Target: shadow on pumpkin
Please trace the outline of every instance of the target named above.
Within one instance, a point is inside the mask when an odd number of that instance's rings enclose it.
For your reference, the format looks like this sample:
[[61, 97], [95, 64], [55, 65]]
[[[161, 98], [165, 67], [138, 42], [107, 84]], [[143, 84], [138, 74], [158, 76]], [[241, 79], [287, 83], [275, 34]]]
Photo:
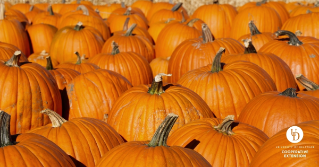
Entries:
[[72, 160], [76, 167], [86, 167], [86, 165], [85, 165], [79, 161], [74, 158], [75, 157], [69, 156]]
[[200, 142], [201, 141], [195, 139], [193, 140], [184, 147], [184, 148], [188, 148], [194, 150]]

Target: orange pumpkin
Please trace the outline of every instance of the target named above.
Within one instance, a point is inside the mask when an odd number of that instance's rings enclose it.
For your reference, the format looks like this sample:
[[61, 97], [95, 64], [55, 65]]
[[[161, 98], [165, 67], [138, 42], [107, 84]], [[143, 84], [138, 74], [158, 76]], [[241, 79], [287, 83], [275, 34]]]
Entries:
[[284, 5], [289, 14], [296, 8], [300, 6], [302, 6], [306, 5], [306, 3], [300, 2], [287, 2], [289, 3], [285, 3], [285, 5]]
[[[155, 76], [161, 73], [169, 73], [167, 72], [168, 70], [168, 66], [170, 57], [165, 59], [166, 58], [159, 58], [161, 57], [153, 59], [150, 63], [150, 66], [152, 70], [153, 76]], [[163, 83], [167, 83], [168, 81], [168, 77], [166, 76], [162, 76]]]
[[[178, 21], [181, 21], [183, 18], [183, 14], [182, 13], [178, 11], [182, 6], [183, 3], [180, 2], [178, 3], [171, 8], [173, 9], [162, 9], [153, 14], [153, 15], [149, 22], [150, 25], [158, 22], [167, 20], [168, 19], [173, 18]], [[183, 19], [188, 19], [189, 18], [185, 18]]]
[[84, 17], [92, 16], [96, 16], [93, 18], [97, 19], [95, 18], [99, 18], [103, 19], [102, 18], [96, 11], [90, 10], [85, 6], [84, 5], [80, 5], [75, 9], [77, 10], [73, 10], [66, 13], [62, 15], [62, 17], [60, 18], [58, 23], [59, 29], [64, 27], [65, 26], [67, 25], [60, 25], [62, 21], [63, 23], [64, 21], [64, 19], [70, 16], [74, 15], [76, 16], [71, 17], [71, 21], [74, 22], [74, 20], [79, 20], [81, 16], [85, 15]]
[[[18, 49], [17, 47], [11, 44], [0, 42], [0, 62], [4, 62], [3, 63], [9, 60], [12, 56]], [[28, 62], [28, 58], [22, 53], [21, 52], [20, 61], [21, 62]]]
[[33, 25], [38, 24], [44, 23], [45, 24], [49, 24], [53, 26], [58, 27], [58, 22], [61, 17], [61, 15], [57, 13], [54, 13], [52, 9], [52, 6], [50, 5], [47, 10], [47, 12], [42, 12], [37, 14], [33, 19]]
[[34, 5], [34, 6], [41, 10], [45, 11], [46, 10], [47, 10], [50, 5], [49, 3], [37, 3], [35, 4]]
[[60, 13], [61, 9], [66, 5], [65, 2], [65, 0], [62, 0], [61, 3], [59, 3], [51, 4], [53, 11], [53, 12]]
[[5, 14], [5, 18], [11, 20], [11, 19], [15, 19], [19, 21], [24, 27], [28, 27], [30, 25], [27, 17], [21, 12], [17, 10], [11, 9], [7, 10], [6, 10]]
[[297, 81], [305, 87], [305, 90], [302, 90], [297, 93], [300, 93], [305, 94], [319, 98], [319, 85], [313, 82], [305, 77], [301, 74], [300, 74], [296, 75], [296, 77]]
[[73, 11], [78, 10], [76, 9], [80, 6], [85, 6], [90, 12], [94, 12], [94, 10], [91, 6], [84, 4], [64, 4], [62, 8], [60, 9], [59, 14], [63, 15], [71, 11]]
[[141, 10], [145, 16], [147, 16], [151, 9], [153, 4], [153, 2], [149, 0], [138, 0], [134, 2], [131, 6], [131, 7], [135, 8], [133, 7], [137, 8], [141, 9]]
[[293, 10], [291, 11], [290, 16], [291, 17], [293, 17], [308, 13], [308, 12], [312, 12], [314, 13], [319, 12], [319, 2], [317, 2], [312, 6], [301, 5], [297, 7]]
[[43, 12], [43, 11], [39, 9], [32, 5], [29, 10], [25, 15], [27, 18], [29, 22], [29, 24], [32, 24], [34, 17], [38, 14], [42, 12]]
[[57, 28], [51, 25], [47, 24], [37, 24], [29, 27], [28, 27], [27, 31], [29, 35], [32, 47], [34, 53], [38, 53], [42, 51], [43, 50], [50, 51], [51, 42], [52, 42], [54, 36], [58, 30]]
[[[34, 53], [29, 56], [28, 59], [31, 62], [36, 63], [44, 67], [48, 66], [47, 65], [47, 61], [46, 57], [50, 55], [44, 50], [42, 52], [38, 53]], [[52, 64], [55, 66], [59, 64], [55, 59], [54, 61], [53, 59]]]
[[156, 42], [158, 37], [163, 28], [167, 26], [166, 25], [177, 22], [179, 21], [175, 21], [173, 18], [169, 18], [171, 19], [168, 19], [165, 21], [158, 22], [151, 25], [150, 26], [148, 30], [149, 33], [152, 37], [155, 44]]
[[14, 9], [19, 11], [23, 13], [24, 14], [26, 14], [29, 10], [31, 6], [30, 4], [26, 3], [18, 3], [14, 5], [9, 9]]
[[99, 13], [103, 19], [108, 18], [114, 10], [119, 9], [117, 8], [121, 8], [121, 4], [113, 3], [114, 4], [98, 5], [94, 6], [94, 9], [98, 9], [99, 11]]
[[[159, 11], [160, 10], [164, 9], [168, 9], [168, 10], [172, 9], [175, 4], [174, 4], [172, 0], [169, 0], [169, 2], [159, 2], [153, 3], [152, 7], [151, 7], [147, 16], [146, 15], [147, 19], [147, 20], [151, 20], [151, 19], [155, 13]], [[182, 12], [185, 17], [185, 18], [189, 18], [188, 13], [187, 15], [187, 10], [184, 8], [182, 7], [177, 11]]]

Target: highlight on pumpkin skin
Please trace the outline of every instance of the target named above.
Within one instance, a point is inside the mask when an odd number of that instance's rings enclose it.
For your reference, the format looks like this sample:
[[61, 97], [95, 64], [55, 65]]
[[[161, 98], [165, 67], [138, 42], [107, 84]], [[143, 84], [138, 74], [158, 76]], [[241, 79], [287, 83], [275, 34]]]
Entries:
[[19, 67], [20, 64], [19, 61], [21, 55], [21, 51], [17, 50], [17, 52], [16, 50], [14, 54], [7, 62], [6, 60], [5, 65], [9, 66], [10, 67]]
[[214, 127], [215, 131], [216, 129], [217, 131], [227, 135], [232, 135], [235, 133], [232, 131], [232, 127], [231, 125], [234, 121], [234, 115], [229, 115], [225, 117], [222, 123]]
[[289, 36], [289, 40], [288, 44], [291, 45], [298, 46], [303, 44], [297, 37], [295, 34], [289, 31], [283, 30], [279, 30], [274, 33], [276, 37], [280, 36], [287, 35]]
[[319, 89], [319, 85], [310, 80], [301, 74], [297, 74], [296, 77], [297, 81], [309, 91], [313, 90], [317, 90]]
[[162, 76], [172, 76], [172, 74], [168, 74], [160, 73], [157, 75], [156, 75], [153, 81], [151, 86], [148, 91], [148, 93], [152, 94], [152, 95], [156, 94], [159, 95], [165, 92], [163, 88]]
[[222, 55], [225, 51], [225, 48], [221, 47], [220, 48], [215, 57], [213, 62], [211, 71], [212, 73], [217, 72], [223, 71], [222, 70], [221, 63], [221, 59]]

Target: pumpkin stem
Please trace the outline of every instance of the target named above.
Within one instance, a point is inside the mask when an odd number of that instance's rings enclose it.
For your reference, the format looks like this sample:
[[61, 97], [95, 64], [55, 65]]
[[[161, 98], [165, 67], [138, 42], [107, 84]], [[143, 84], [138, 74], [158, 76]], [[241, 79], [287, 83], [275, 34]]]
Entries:
[[309, 91], [313, 90], [317, 90], [319, 89], [319, 85], [310, 80], [301, 74], [300, 74], [296, 75], [296, 77], [297, 81], [301, 84]]
[[33, 11], [34, 7], [34, 5], [32, 5], [29, 9], [29, 11]]
[[219, 4], [219, 0], [213, 0], [213, 4]]
[[261, 5], [266, 3], [267, 1], [268, 0], [263, 0], [261, 1], [256, 3], [256, 6], [261, 6]]
[[118, 54], [119, 53], [120, 53], [118, 44], [116, 42], [112, 41], [112, 50], [111, 54], [114, 55]]
[[244, 54], [257, 53], [256, 49], [255, 48], [252, 43], [251, 39], [243, 39], [244, 44], [245, 48]]
[[181, 23], [187, 22], [186, 21], [185, 16], [183, 11], [181, 11], [182, 18]]
[[148, 93], [152, 94], [152, 95], [156, 94], [159, 95], [163, 93], [164, 93], [162, 78], [162, 76], [172, 76], [172, 74], [168, 74], [160, 73], [157, 75], [156, 75], [153, 81], [151, 86], [148, 91]]
[[21, 55], [21, 51], [15, 51], [14, 55], [7, 61], [6, 60], [5, 65], [9, 66], [10, 67], [19, 67], [20, 63], [19, 65], [19, 60]]
[[98, 10], [97, 7], [94, 11], [99, 14], [100, 14], [99, 8]]
[[261, 33], [256, 26], [253, 21], [250, 21], [248, 25], [252, 36], [259, 34], [261, 34]]
[[221, 47], [220, 48], [215, 57], [213, 62], [211, 72], [213, 73], [222, 71], [221, 62], [221, 58], [224, 51], [225, 53], [225, 48]]
[[171, 10], [172, 11], [174, 12], [179, 10], [183, 4], [184, 3], [180, 2], [176, 4], [176, 6], [175, 4]]
[[306, 12], [306, 14], [312, 13], [312, 11], [308, 9]]
[[125, 16], [131, 15], [131, 9], [132, 11], [131, 7], [128, 7], [126, 11], [123, 15], [127, 15]]
[[279, 30], [275, 32], [275, 34], [278, 38], [278, 36], [287, 35], [289, 36], [289, 40], [288, 44], [291, 45], [298, 46], [303, 44], [297, 37], [295, 34], [289, 31], [283, 30]]
[[54, 13], [51, 5], [49, 5], [47, 9], [47, 13], [48, 11], [51, 16], [55, 14]]
[[82, 59], [79, 53], [76, 51], [75, 53], [77, 57], [77, 61], [76, 64], [78, 65], [82, 63]]
[[297, 97], [296, 93], [296, 89], [294, 88], [287, 88], [286, 90], [279, 94], [280, 95], [292, 97]]
[[178, 117], [178, 115], [171, 113], [169, 113], [161, 124], [160, 124], [151, 140], [151, 141], [146, 145], [150, 147], [163, 146], [167, 146], [167, 142], [166, 142], [170, 132], [176, 121]]
[[169, 4], [173, 4], [173, 0], [169, 0]]
[[0, 3], [0, 20], [4, 20], [5, 18], [5, 8], [4, 3]]
[[167, 24], [172, 21], [176, 19], [174, 18], [169, 18], [166, 22], [165, 20], [165, 24]]
[[83, 23], [82, 22], [78, 22], [74, 28], [74, 30], [79, 31], [83, 29], [84, 29]]
[[314, 7], [319, 7], [319, 1], [318, 1], [314, 3]]
[[46, 58], [47, 62], [46, 69], [49, 70], [54, 70], [54, 69], [51, 58], [52, 57], [48, 56]]
[[10, 115], [7, 113], [3, 111], [0, 111], [0, 127], [1, 125], [0, 130], [0, 147], [4, 147], [6, 146], [13, 145], [14, 143], [13, 144], [10, 132], [10, 123], [11, 115]]
[[55, 112], [49, 109], [45, 109], [40, 112], [40, 113], [44, 114], [48, 116], [52, 124], [52, 126], [53, 128], [62, 126], [63, 122], [64, 123], [68, 121], [66, 120], [58, 114]]
[[121, 6], [122, 8], [126, 8], [126, 6], [124, 2], [121, 2]]
[[202, 33], [203, 43], [213, 42], [213, 37], [211, 32], [207, 25], [208, 24], [203, 23], [202, 26]]
[[128, 24], [130, 20], [130, 17], [127, 17], [123, 26], [123, 31], [127, 31], [128, 29]]
[[77, 0], [77, 4], [80, 4], [81, 0]]
[[194, 27], [193, 26], [195, 23], [196, 22], [200, 19], [197, 18], [195, 18], [191, 20], [186, 24], [190, 27]]
[[65, 4], [66, 0], [62, 0], [61, 3], [64, 4]]
[[109, 114], [104, 114], [102, 121], [107, 123], [108, 115]]
[[231, 128], [231, 125], [234, 121], [234, 115], [229, 115], [226, 117], [225, 118], [222, 123], [214, 127], [215, 131], [216, 129], [217, 131], [227, 135], [233, 135], [234, 133]]
[[130, 26], [132, 27], [128, 27], [130, 28], [126, 31], [125, 36], [131, 36], [133, 32], [133, 31], [137, 26], [137, 24], [135, 23]]
[[89, 11], [86, 6], [82, 5], [80, 5], [75, 9], [78, 10], [82, 10], [83, 13], [81, 14], [88, 16], [89, 16]]
[[302, 34], [303, 33], [299, 30], [298, 29], [295, 33], [296, 36], [301, 36]]

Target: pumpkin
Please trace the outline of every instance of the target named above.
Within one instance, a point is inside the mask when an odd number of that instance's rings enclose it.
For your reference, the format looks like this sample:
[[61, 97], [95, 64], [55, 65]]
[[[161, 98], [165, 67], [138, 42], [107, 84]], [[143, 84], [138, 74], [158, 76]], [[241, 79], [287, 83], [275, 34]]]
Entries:
[[87, 117], [99, 119], [101, 120], [104, 116], [104, 114], [109, 114], [109, 112], [120, 95], [127, 90], [132, 87], [131, 83], [127, 79], [121, 75], [115, 72], [107, 70], [101, 69], [89, 72], [80, 75], [73, 79], [72, 82], [67, 85], [67, 91], [70, 102], [70, 108], [69, 119], [80, 117]]
[[145, 39], [135, 36], [133, 36], [133, 32], [137, 24], [133, 24], [126, 32], [125, 34], [117, 35], [115, 35], [108, 39], [104, 44], [101, 52], [104, 53], [108, 53], [112, 52], [112, 41], [116, 42], [119, 46], [119, 51], [122, 52], [135, 52], [146, 58], [148, 62], [149, 62], [155, 58], [153, 46], [147, 39]]
[[83, 26], [83, 22], [79, 22], [76, 26], [69, 26], [61, 29], [57, 31], [52, 40], [50, 48], [50, 54], [52, 58], [57, 60], [60, 64], [72, 59], [72, 58], [76, 58], [75, 52], [77, 51], [81, 53], [86, 55], [87, 59], [101, 52], [103, 45], [104, 41], [100, 33], [93, 27]]
[[99, 13], [103, 19], [106, 18], [108, 18], [113, 11], [119, 8], [121, 8], [121, 4], [113, 3], [114, 4], [98, 5], [94, 6], [94, 8], [99, 10]]
[[71, 167], [75, 167], [75, 166], [70, 157], [60, 148], [55, 144], [49, 140], [42, 136], [36, 134], [30, 133], [25, 133], [17, 135], [10, 135], [10, 123], [11, 115], [3, 111], [0, 111], [0, 120], [1, 124], [0, 131], [0, 142], [1, 140], [0, 149], [0, 156], [1, 166], [23, 166], [27, 167], [40, 166], [50, 166]]
[[290, 16], [291, 17], [299, 16], [300, 15], [305, 14], [309, 11], [310, 12], [315, 12], [313, 13], [319, 12], [319, 2], [317, 2], [312, 6], [301, 5], [297, 7], [293, 10], [291, 11]]
[[[64, 19], [70, 16], [72, 16], [71, 19], [72, 22], [74, 22], [74, 20], [79, 20], [81, 16], [86, 15], [83, 17], [87, 16], [85, 17], [96, 16], [93, 18], [97, 19], [95, 18], [99, 18], [103, 19], [102, 18], [96, 11], [90, 10], [85, 6], [84, 5], [80, 5], [75, 9], [77, 10], [73, 10], [66, 13], [62, 15], [62, 16], [59, 20], [58, 24], [59, 28], [62, 28], [67, 25], [61, 25], [60, 26], [61, 22], [65, 22]], [[70, 21], [70, 18], [69, 19]]]
[[27, 18], [29, 22], [30, 25], [32, 23], [35, 16], [40, 13], [43, 12], [43, 11], [39, 9], [32, 5], [29, 10], [25, 15]]
[[14, 9], [19, 11], [23, 13], [24, 14], [26, 14], [29, 10], [31, 6], [30, 4], [26, 3], [18, 3], [16, 4], [11, 7], [10, 8], [10, 9]]
[[34, 25], [28, 27], [27, 31], [29, 35], [32, 47], [34, 53], [38, 53], [44, 50], [49, 51], [50, 51], [50, 49], [51, 43], [55, 34], [58, 30], [57, 28], [51, 25], [47, 24], [42, 24], [43, 23]]
[[242, 53], [244, 51], [244, 47], [237, 41], [233, 39], [229, 38], [222, 38], [214, 40], [210, 31], [207, 24], [202, 24], [202, 30], [203, 34], [201, 38], [190, 39], [183, 42], [179, 45], [177, 47], [174, 51], [169, 61], [168, 69], [168, 73], [170, 73], [173, 75], [167, 80], [172, 83], [176, 83], [186, 72], [205, 66], [211, 63], [213, 60], [220, 47], [225, 47], [226, 53], [227, 55], [230, 54]]
[[254, 21], [250, 21], [248, 24], [249, 30], [250, 30], [250, 34], [247, 34], [242, 36], [237, 40], [243, 44], [245, 39], [250, 38], [256, 50], [256, 51], [260, 51], [259, 50], [262, 46], [270, 41], [274, 40], [276, 38], [274, 34], [269, 32], [265, 32], [261, 33], [258, 29], [254, 23]]
[[[160, 10], [164, 9], [168, 9], [169, 10], [173, 8], [175, 4], [174, 5], [173, 0], [169, 0], [169, 2], [159, 2], [153, 3], [152, 7], [150, 8], [149, 12], [146, 17], [147, 17], [147, 20], [151, 20], [151, 19], [155, 13], [159, 11]], [[184, 14], [185, 18], [188, 18], [189, 17], [187, 13], [187, 10], [185, 8], [181, 7], [180, 7], [178, 11], [183, 13], [183, 16]]]
[[250, 62], [244, 61], [238, 61], [221, 66], [221, 58], [225, 49], [221, 47], [214, 59], [213, 64], [190, 71], [185, 74], [179, 79], [178, 84], [179, 84], [188, 88], [200, 95], [214, 113], [217, 118], [224, 118], [228, 115], [235, 115], [236, 120], [241, 111], [250, 100], [261, 93], [269, 91], [275, 91], [276, 87], [274, 82], [269, 75], [260, 67]]
[[[150, 25], [158, 22], [167, 20], [168, 19], [173, 18], [178, 21], [181, 21], [183, 19], [183, 15], [182, 13], [178, 11], [182, 6], [183, 3], [180, 2], [178, 3], [172, 7], [173, 8], [169, 10], [167, 9], [162, 9], [153, 14], [149, 22]], [[187, 19], [186, 17], [185, 19]]]
[[158, 22], [151, 25], [150, 26], [148, 30], [149, 33], [153, 39], [154, 43], [156, 43], [157, 39], [159, 34], [165, 26], [171, 23], [178, 22], [177, 20], [176, 22], [174, 18], [169, 18], [171, 19], [168, 19], [165, 21]]
[[50, 5], [47, 10], [47, 12], [42, 12], [36, 15], [33, 19], [33, 25], [42, 23], [51, 25], [57, 27], [58, 27], [58, 22], [61, 17], [61, 15], [57, 13], [54, 13], [52, 9], [52, 6]]
[[156, 127], [160, 124], [169, 113], [173, 113], [182, 117], [173, 128], [173, 131], [187, 123], [199, 119], [213, 117], [213, 114], [207, 105], [195, 92], [176, 84], [167, 84], [163, 85], [162, 76], [171, 76], [166, 74], [161, 73], [156, 75], [151, 85], [142, 85], [136, 86], [123, 93], [117, 100], [109, 113], [107, 122], [127, 141], [137, 141], [150, 140], [155, 131]]
[[153, 2], [149, 0], [138, 0], [134, 2], [131, 6], [132, 7], [138, 8], [143, 12], [144, 16], [147, 16], [150, 11], [153, 4]]
[[13, 19], [12, 20], [8, 19], [5, 18], [5, 15], [4, 4], [1, 3], [0, 6], [0, 41], [14, 45], [20, 49], [27, 57], [30, 55], [30, 47], [29, 40], [27, 34], [24, 29], [23, 25], [17, 20]]
[[285, 3], [285, 5], [284, 5], [289, 14], [296, 8], [300, 6], [302, 6], [306, 5], [306, 2], [287, 2], [289, 3]]
[[98, 66], [102, 69], [110, 70], [118, 73], [125, 77], [133, 86], [137, 86], [141, 84], [150, 84], [152, 81], [152, 71], [148, 62], [144, 57], [136, 53], [132, 52], [120, 52], [119, 49], [119, 45], [112, 41], [112, 45], [113, 49], [111, 53], [106, 54], [102, 53], [90, 58], [88, 62], [94, 64]]
[[206, 118], [201, 120], [197, 120], [187, 124], [183, 126], [175, 131], [169, 136], [167, 141], [168, 145], [173, 146], [179, 146], [192, 149], [200, 154], [213, 166], [249, 166], [249, 164], [258, 150], [268, 139], [267, 135], [257, 128], [240, 122], [234, 121], [234, 115], [228, 115], [224, 120], [216, 118]]
[[296, 78], [299, 83], [303, 85], [303, 88], [304, 86], [306, 90], [302, 90], [297, 93], [300, 93], [305, 94], [319, 98], [319, 85], [306, 78], [306, 77], [301, 74], [297, 74], [299, 75], [296, 75]]
[[120, 135], [111, 127], [106, 123], [100, 120], [95, 119], [91, 118], [75, 118], [69, 121], [66, 120], [52, 110], [46, 109], [41, 111], [42, 114], [48, 115], [52, 123], [46, 126], [43, 126], [33, 130], [32, 130], [27, 133], [33, 133], [41, 135], [53, 142], [66, 152], [69, 156], [73, 158], [73, 161], [76, 166], [86, 166], [91, 167], [95, 166], [98, 161], [101, 157], [103, 155], [113, 148], [120, 144], [124, 142]]
[[230, 36], [231, 28], [237, 13], [236, 9], [232, 6], [228, 4], [219, 4], [218, 1], [214, 1], [215, 4], [205, 5], [201, 6], [195, 10], [194, 15], [193, 13], [192, 18], [198, 18], [204, 21], [208, 26], [215, 38], [229, 38]]
[[[316, 74], [319, 69], [316, 62], [319, 61], [319, 43], [314, 41], [312, 42], [303, 42], [299, 40], [294, 33], [284, 30], [280, 30], [274, 33], [276, 36], [289, 35], [289, 41], [273, 41], [266, 44], [258, 51], [263, 52], [267, 52], [272, 53], [281, 58], [289, 66], [292, 71], [293, 75], [302, 74], [309, 79], [315, 82], [319, 82], [319, 76]], [[304, 88], [301, 84], [297, 83], [300, 91]]]
[[53, 12], [58, 13], [60, 13], [61, 9], [66, 5], [65, 2], [65, 0], [61, 0], [61, 3], [59, 3], [51, 4], [53, 11]]
[[257, 52], [255, 48], [250, 39], [246, 39], [245, 42], [245, 52], [240, 54], [232, 54], [224, 56], [221, 61], [225, 63], [230, 63], [235, 62], [240, 60], [247, 61], [251, 62], [257, 65], [266, 71], [271, 77], [275, 83], [278, 91], [283, 91], [287, 89], [288, 88], [297, 88], [297, 86], [294, 75], [293, 74], [288, 65], [281, 59], [275, 55], [270, 53], [267, 53]]
[[64, 4], [62, 8], [60, 9], [59, 14], [63, 15], [71, 11], [78, 10], [76, 9], [80, 6], [85, 6], [90, 12], [94, 12], [94, 10], [91, 6], [84, 4]]
[[[50, 55], [44, 50], [43, 51], [39, 53], [35, 53], [31, 54], [28, 58], [29, 62], [37, 63], [38, 64], [44, 67], [48, 66], [47, 65], [47, 61], [46, 57]], [[52, 64], [55, 66], [59, 64], [55, 59], [54, 61], [53, 59]]]
[[49, 3], [37, 3], [35, 4], [34, 5], [34, 6], [41, 10], [45, 11], [46, 10], [47, 10], [50, 5]]
[[[14, 45], [2, 42], [0, 42], [0, 62], [4, 62], [3, 63], [9, 60], [15, 52], [16, 51], [19, 49], [15, 46]], [[20, 61], [21, 62], [28, 62], [28, 58], [22, 53], [21, 52]]]
[[[152, 70], [153, 77], [154, 76], [155, 76], [161, 73], [167, 73], [168, 69], [168, 66], [170, 57], [165, 59], [166, 58], [162, 58], [158, 57], [160, 58], [156, 58], [151, 61], [150, 64], [149, 64]], [[163, 83], [167, 83], [168, 81], [168, 77], [166, 76], [162, 76], [162, 81]]]
[[17, 10], [11, 9], [7, 10], [6, 10], [5, 14], [5, 18], [11, 20], [11, 19], [15, 19], [19, 21], [24, 27], [28, 27], [30, 25], [27, 17], [21, 12]]
[[125, 167], [132, 166], [147, 167], [151, 166], [154, 167], [173, 166], [196, 167], [205, 167], [210, 165], [205, 158], [196, 152], [190, 149], [185, 148], [178, 146], [167, 146], [166, 142], [169, 134], [176, 121], [178, 116], [172, 113], [167, 115], [167, 116], [164, 120], [159, 126], [153, 136], [151, 141], [133, 141], [125, 143], [113, 149], [105, 154], [100, 160], [97, 165], [97, 167], [114, 167], [112, 166]]
[[93, 3], [89, 1], [88, 1], [77, 0], [73, 1], [69, 4], [83, 4], [89, 6], [93, 6]]
[[[287, 134], [293, 135], [292, 132], [296, 130], [295, 128], [289, 129], [290, 127], [286, 128], [282, 130], [272, 137], [266, 141], [262, 147], [258, 151], [252, 161], [249, 167], [266, 167], [273, 166], [271, 167], [294, 166], [314, 166], [318, 161], [318, 148], [317, 144], [319, 141], [318, 135], [319, 131], [319, 121], [309, 121], [293, 125], [302, 129], [303, 133], [303, 139], [297, 143], [293, 143], [287, 140]], [[307, 155], [304, 157], [293, 157], [297, 154], [288, 154], [292, 151], [299, 151], [298, 155]]]
[[250, 30], [248, 26], [247, 26], [250, 21], [253, 20], [256, 25], [261, 32], [273, 32], [281, 28], [282, 24], [282, 23], [281, 19], [278, 14], [275, 10], [269, 7], [263, 6], [254, 6], [256, 7], [247, 8], [237, 14], [234, 20], [231, 31], [231, 37], [235, 39], [239, 39], [242, 36], [248, 34]]
[[54, 68], [53, 63], [53, 62], [50, 56], [47, 56], [46, 59], [47, 63], [46, 65], [46, 69], [50, 72], [57, 83], [57, 85], [60, 91], [62, 102], [62, 114], [63, 118], [68, 119], [70, 107], [69, 101], [66, 89], [66, 87], [73, 79], [79, 75], [80, 75], [80, 73], [74, 70], [67, 68]]
[[58, 114], [62, 114], [61, 97], [55, 81], [51, 74], [43, 67], [35, 63], [20, 63], [19, 60], [21, 56], [21, 51], [16, 51], [10, 60], [9, 60], [4, 63], [0, 63], [0, 76], [1, 80], [0, 85], [1, 90], [0, 91], [1, 98], [0, 99], [0, 109], [6, 109], [7, 113], [13, 116], [10, 123], [11, 129], [11, 134], [25, 133], [27, 131], [34, 128], [45, 125], [49, 123], [48, 117], [44, 116], [39, 112], [45, 108], [48, 108], [56, 110]]
[[177, 46], [186, 40], [190, 39], [197, 38], [201, 35], [200, 31], [199, 31], [195, 28], [193, 26], [194, 21], [198, 21], [195, 19], [193, 19], [186, 24], [177, 22], [175, 23], [169, 24], [163, 28], [159, 35], [157, 36], [161, 37], [157, 39], [155, 48], [156, 56], [157, 57], [167, 58], [170, 57]]

